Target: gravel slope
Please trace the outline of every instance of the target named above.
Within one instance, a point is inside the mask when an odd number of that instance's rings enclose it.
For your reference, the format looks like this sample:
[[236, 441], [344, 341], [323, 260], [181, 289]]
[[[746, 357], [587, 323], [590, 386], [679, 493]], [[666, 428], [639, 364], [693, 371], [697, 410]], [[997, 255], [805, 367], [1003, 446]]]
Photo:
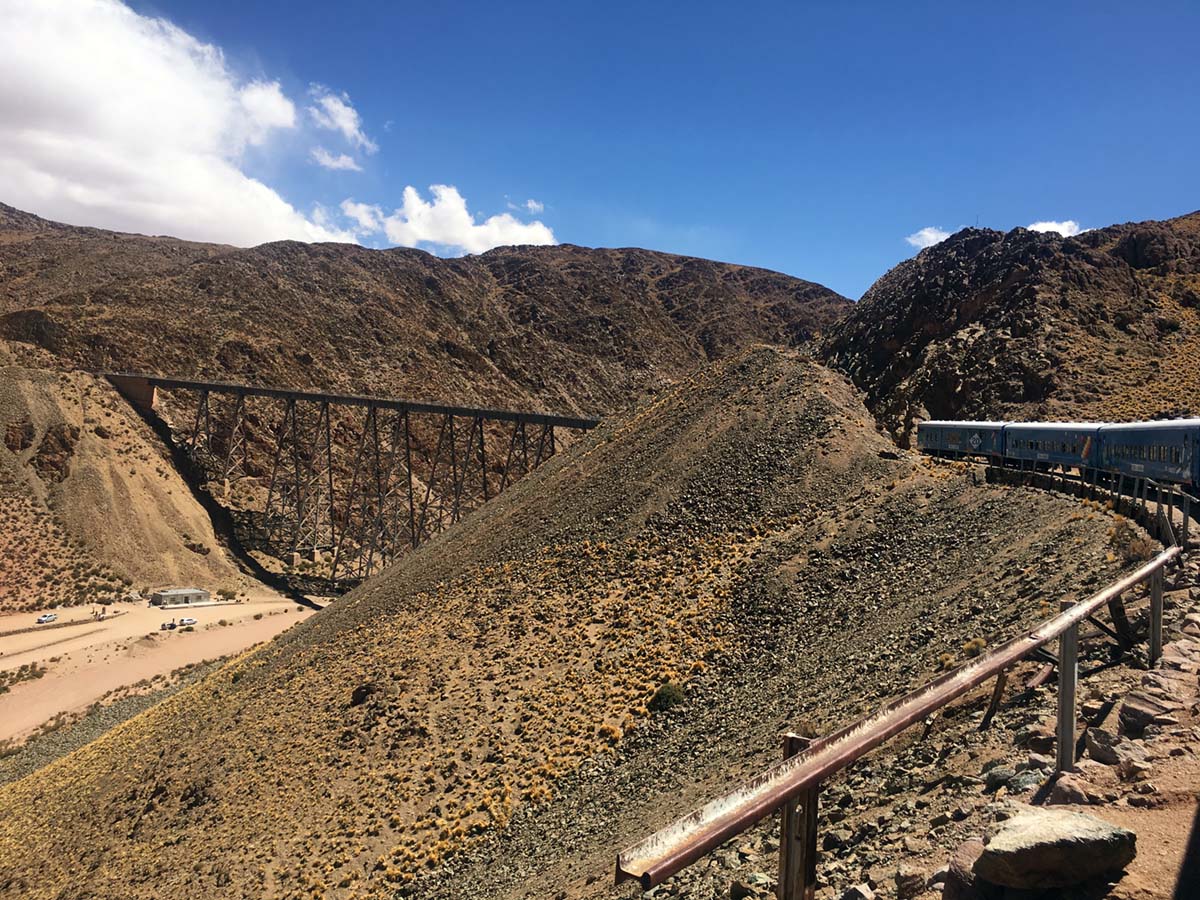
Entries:
[[[292, 631], [29, 779], [0, 788], [0, 885], [45, 898], [86, 890], [96, 897], [224, 897], [553, 896], [564, 884], [572, 895], [605, 894], [614, 848], [667, 820], [719, 785], [774, 756], [779, 725], [804, 717], [823, 729], [921, 678], [971, 636], [997, 641], [1039, 613], [1039, 598], [1110, 575], [1103, 551], [1106, 517], [1039, 493], [1016, 505], [1011, 491], [975, 484], [964, 470], [932, 470], [920, 458], [896, 455], [846, 380], [793, 353], [758, 348], [710, 367], [624, 419], [615, 419], [398, 565]], [[682, 686], [685, 702], [663, 715], [653, 699], [668, 682]]]

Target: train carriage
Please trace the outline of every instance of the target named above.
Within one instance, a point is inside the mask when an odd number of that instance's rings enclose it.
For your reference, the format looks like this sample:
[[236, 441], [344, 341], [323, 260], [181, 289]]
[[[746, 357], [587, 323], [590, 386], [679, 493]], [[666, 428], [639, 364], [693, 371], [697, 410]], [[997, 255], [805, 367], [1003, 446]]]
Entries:
[[1032, 461], [1035, 465], [1049, 466], [1056, 465], [1081, 468], [1095, 468], [1098, 464], [1100, 423], [1023, 422], [1004, 425], [1004, 453], [1007, 458], [1022, 461]]
[[929, 421], [918, 424], [917, 445], [920, 450], [938, 455], [961, 456], [979, 456], [999, 458], [1003, 456], [1003, 422], [970, 421], [955, 422], [947, 421]]
[[1147, 422], [1105, 425], [1100, 428], [1100, 467], [1128, 476], [1179, 483], [1195, 487], [1200, 485], [1200, 419], [1179, 419]]

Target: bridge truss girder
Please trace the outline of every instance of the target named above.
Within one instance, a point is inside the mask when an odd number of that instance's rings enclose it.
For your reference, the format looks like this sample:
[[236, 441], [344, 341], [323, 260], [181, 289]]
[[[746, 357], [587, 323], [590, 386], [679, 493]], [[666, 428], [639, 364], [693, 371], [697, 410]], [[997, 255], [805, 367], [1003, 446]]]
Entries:
[[339, 589], [361, 581], [453, 524], [553, 456], [559, 446], [555, 429], [585, 430], [595, 422], [539, 415], [277, 391], [241, 390], [235, 385], [160, 383], [157, 389], [188, 394], [177, 405], [192, 412], [190, 428], [173, 430], [199, 474], [229, 502], [240, 484], [256, 485], [265, 498], [258, 507], [240, 510], [243, 544], [282, 559], [324, 559], [331, 584]]

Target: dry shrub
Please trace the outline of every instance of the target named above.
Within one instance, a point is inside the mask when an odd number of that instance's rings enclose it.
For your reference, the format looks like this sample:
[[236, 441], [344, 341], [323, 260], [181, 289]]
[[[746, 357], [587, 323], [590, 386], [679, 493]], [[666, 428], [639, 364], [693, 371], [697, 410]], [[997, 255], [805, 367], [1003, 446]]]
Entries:
[[1149, 559], [1154, 553], [1154, 546], [1150, 539], [1139, 532], [1137, 528], [1127, 519], [1119, 518], [1109, 531], [1109, 543], [1117, 557], [1125, 563], [1143, 562]]

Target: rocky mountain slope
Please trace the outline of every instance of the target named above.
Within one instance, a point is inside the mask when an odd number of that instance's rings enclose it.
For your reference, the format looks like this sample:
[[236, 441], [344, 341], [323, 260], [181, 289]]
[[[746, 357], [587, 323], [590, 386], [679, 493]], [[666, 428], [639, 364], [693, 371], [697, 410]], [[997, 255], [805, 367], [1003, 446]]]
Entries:
[[[0, 410], [0, 423], [12, 436], [0, 453], [0, 475], [13, 499], [7, 513], [9, 561], [0, 566], [0, 609], [100, 599], [127, 582], [143, 585], [197, 579], [208, 587], [223, 587], [234, 571], [216, 550], [202, 512], [181, 483], [150, 496], [126, 481], [163, 478], [163, 449], [144, 428], [134, 450], [95, 436], [77, 395], [86, 377], [50, 374], [85, 369], [130, 370], [501, 407], [604, 414], [686, 376], [700, 365], [758, 341], [800, 346], [842, 314], [850, 302], [819, 285], [763, 270], [639, 250], [590, 250], [578, 247], [504, 248], [479, 256], [448, 260], [411, 250], [376, 251], [349, 245], [277, 243], [248, 250], [60, 225], [0, 204], [0, 360], [8, 402]], [[87, 578], [52, 577], [54, 588], [45, 583], [30, 554], [104, 575], [107, 593], [89, 590]], [[74, 412], [49, 432], [20, 397]], [[87, 455], [112, 476], [83, 475], [76, 447], [112, 451], [108, 459]], [[193, 412], [168, 395], [163, 406], [175, 422], [191, 423]], [[47, 490], [40, 467], [54, 441], [57, 471]], [[137, 428], [111, 396], [104, 404], [132, 435]], [[248, 425], [268, 443], [275, 424], [256, 420]], [[89, 381], [86, 391], [104, 396], [106, 387]], [[74, 489], [85, 478], [92, 489]]]
[[830, 332], [821, 352], [828, 363], [850, 375], [883, 425], [905, 443], [919, 418], [1064, 418], [1120, 420], [1200, 414], [1200, 216], [1199, 212], [1166, 221], [1116, 225], [1069, 238], [1017, 229], [1007, 233], [967, 228], [894, 268], [876, 282], [848, 316]]
[[32, 897], [388, 897], [576, 897], [608, 895], [613, 851], [777, 754], [777, 729], [804, 721], [823, 731], [918, 681], [980, 641], [997, 642], [1045, 613], [1043, 600], [1111, 578], [1118, 564], [1105, 558], [1106, 514], [1033, 491], [1014, 506], [1012, 492], [892, 451], [848, 381], [793, 353], [761, 348], [718, 362], [625, 417], [612, 419], [497, 499], [319, 615], [32, 777], [0, 788], [0, 892]]
[[212, 523], [172, 464], [166, 448], [106, 382], [81, 373], [55, 372], [13, 365], [0, 345], [0, 541], [0, 612], [121, 599], [132, 591], [161, 586], [164, 582], [205, 584], [215, 589], [239, 590], [247, 582], [213, 533]]
[[759, 341], [797, 347], [831, 324], [852, 304], [821, 285], [763, 270], [635, 249], [595, 250], [571, 246], [502, 248], [477, 256], [445, 260], [414, 249], [372, 250], [351, 245], [281, 242], [244, 250], [61, 226], [3, 207], [0, 211], [0, 337], [46, 349], [64, 365], [88, 369], [148, 370], [183, 376], [210, 376], [266, 384], [517, 407], [602, 414], [690, 373], [699, 365]]

